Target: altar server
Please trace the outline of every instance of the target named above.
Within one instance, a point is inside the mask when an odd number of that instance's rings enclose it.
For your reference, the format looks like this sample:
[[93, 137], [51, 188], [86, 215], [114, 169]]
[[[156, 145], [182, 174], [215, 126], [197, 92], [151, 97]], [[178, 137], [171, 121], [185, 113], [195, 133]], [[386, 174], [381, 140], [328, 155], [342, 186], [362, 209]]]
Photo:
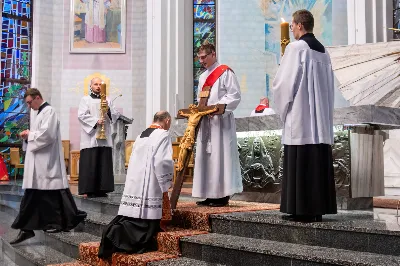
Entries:
[[281, 203], [280, 211], [291, 215], [283, 218], [306, 222], [321, 221], [323, 214], [333, 214], [337, 212], [336, 204], [335, 187], [331, 144], [333, 143], [334, 77], [330, 57], [323, 45], [313, 36], [314, 19], [312, 14], [306, 10], [300, 10], [295, 12], [290, 26], [297, 41], [290, 43], [287, 47], [274, 81], [272, 90], [274, 95], [275, 109], [280, 116], [284, 124], [282, 139], [284, 146], [284, 158]]
[[237, 142], [235, 120], [233, 112], [237, 107], [241, 100], [241, 95], [239, 83], [235, 74], [228, 66], [218, 64], [217, 59], [216, 51], [213, 44], [207, 43], [200, 47], [197, 55], [201, 64], [206, 70], [200, 75], [198, 89], [199, 93], [207, 86], [211, 86], [211, 91], [209, 96], [207, 105], [224, 104], [227, 106], [223, 115], [216, 115], [204, 116], [201, 121], [197, 138], [195, 164], [194, 171], [192, 197], [205, 198], [205, 200], [196, 202], [201, 205], [216, 207], [226, 206], [229, 202], [230, 196], [243, 191], [242, 179], [240, 170], [239, 155], [237, 147]]
[[[134, 143], [128, 167], [125, 186], [120, 205], [118, 215], [112, 220], [103, 233], [100, 247], [98, 255], [101, 258], [109, 258], [114, 252], [139, 253], [157, 249], [157, 244], [154, 237], [160, 230], [160, 222], [162, 215], [163, 197], [168, 199], [168, 190], [171, 186], [173, 176], [172, 143], [168, 132], [171, 122], [171, 117], [169, 113], [165, 111], [160, 111], [155, 114], [153, 124], [139, 135]], [[171, 212], [170, 208], [166, 211]]]
[[63, 156], [60, 129], [60, 123], [57, 115], [55, 111], [48, 103], [43, 100], [41, 93], [36, 89], [32, 88], [27, 90], [24, 97], [27, 104], [31, 109], [30, 129], [19, 133], [25, 143], [26, 149], [24, 168], [24, 174], [22, 187], [25, 191], [21, 201], [19, 214], [12, 225], [12, 228], [21, 230], [16, 239], [9, 243], [16, 244], [35, 236], [33, 230], [44, 230], [48, 232], [52, 232], [67, 231], [77, 226], [86, 217], [86, 213], [78, 210], [69, 189]]
[[[80, 155], [79, 166], [79, 172], [78, 191], [80, 195], [91, 197], [106, 197], [108, 192], [114, 191], [114, 181], [112, 155], [111, 123], [116, 122], [120, 115], [111, 102], [107, 100], [109, 108], [106, 116], [102, 120], [100, 112], [100, 93], [102, 81], [99, 77], [91, 79], [90, 91], [90, 95], [83, 97], [80, 102], [78, 113], [78, 118], [81, 125]], [[104, 123], [106, 139], [97, 139], [98, 133]]]

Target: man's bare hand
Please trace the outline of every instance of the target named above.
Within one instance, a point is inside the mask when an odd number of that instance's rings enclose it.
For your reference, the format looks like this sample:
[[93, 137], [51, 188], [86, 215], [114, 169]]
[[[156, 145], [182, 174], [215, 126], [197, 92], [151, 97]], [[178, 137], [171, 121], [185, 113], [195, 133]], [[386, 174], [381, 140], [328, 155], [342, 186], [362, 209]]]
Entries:
[[103, 119], [99, 119], [97, 122], [98, 125], [103, 125], [104, 124], [104, 120]]
[[23, 131], [19, 134], [22, 139], [26, 140], [28, 138], [29, 134], [29, 130], [25, 130]]

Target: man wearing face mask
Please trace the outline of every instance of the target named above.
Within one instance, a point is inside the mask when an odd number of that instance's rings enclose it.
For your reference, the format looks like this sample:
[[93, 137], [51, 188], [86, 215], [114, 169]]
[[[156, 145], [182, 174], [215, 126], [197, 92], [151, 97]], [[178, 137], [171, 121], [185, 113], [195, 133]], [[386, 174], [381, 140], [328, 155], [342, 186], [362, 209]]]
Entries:
[[[91, 197], [106, 197], [106, 193], [114, 191], [114, 181], [112, 155], [111, 123], [116, 122], [120, 115], [109, 100], [107, 99], [109, 109], [104, 120], [100, 117], [100, 93], [102, 81], [100, 78], [96, 77], [91, 80], [91, 90], [90, 95], [82, 97], [79, 107], [78, 114], [78, 118], [81, 125], [80, 155], [79, 166], [79, 172], [78, 191], [80, 195]], [[106, 139], [97, 139], [98, 132], [104, 123]]]
[[[125, 186], [119, 209], [118, 216], [113, 219], [104, 231], [101, 242], [98, 255], [101, 258], [109, 258], [114, 252], [135, 253], [141, 253], [152, 250], [157, 250], [157, 244], [154, 237], [160, 230], [160, 221], [162, 217], [163, 198], [168, 203], [168, 190], [171, 186], [173, 176], [174, 164], [172, 157], [172, 143], [168, 131], [171, 124], [171, 117], [169, 113], [165, 111], [159, 111], [154, 116], [153, 123], [136, 138], [129, 162], [127, 173]], [[164, 211], [171, 213], [170, 207]]]
[[334, 141], [333, 130], [334, 86], [334, 77], [330, 57], [325, 48], [315, 37], [313, 33], [314, 21], [313, 15], [307, 10], [299, 10], [294, 13], [291, 26], [296, 41], [289, 44], [286, 49], [274, 81], [272, 90], [274, 95], [275, 109], [280, 116], [284, 124], [282, 136], [282, 143], [284, 147], [283, 174], [280, 212], [291, 214], [287, 219], [306, 222], [321, 221], [324, 214], [333, 214], [337, 213], [332, 153], [331, 145]]
[[[199, 94], [209, 89], [209, 95], [207, 105], [224, 104], [226, 107], [224, 115], [216, 115], [204, 116], [200, 122], [197, 141], [192, 196], [206, 199], [196, 203], [199, 205], [218, 207], [228, 205], [230, 196], [243, 191], [242, 180], [240, 170], [239, 155], [236, 143], [237, 143], [235, 121], [233, 112], [239, 104], [241, 99], [240, 86], [235, 74], [227, 65], [220, 65], [217, 61], [215, 48], [213, 44], [206, 43], [200, 47], [197, 55], [201, 64], [206, 70], [200, 75], [198, 88]], [[200, 95], [198, 97], [200, 103]]]

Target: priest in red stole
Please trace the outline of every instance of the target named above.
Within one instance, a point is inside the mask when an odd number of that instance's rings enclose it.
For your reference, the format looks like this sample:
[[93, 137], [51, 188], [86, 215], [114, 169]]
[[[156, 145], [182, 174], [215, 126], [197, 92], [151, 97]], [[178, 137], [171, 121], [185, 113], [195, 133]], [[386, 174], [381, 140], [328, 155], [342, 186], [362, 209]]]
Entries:
[[266, 97], [261, 97], [260, 102], [260, 104], [252, 111], [251, 116], [256, 116], [271, 115], [275, 114], [275, 112], [271, 107], [270, 109], [269, 103], [269, 99]]

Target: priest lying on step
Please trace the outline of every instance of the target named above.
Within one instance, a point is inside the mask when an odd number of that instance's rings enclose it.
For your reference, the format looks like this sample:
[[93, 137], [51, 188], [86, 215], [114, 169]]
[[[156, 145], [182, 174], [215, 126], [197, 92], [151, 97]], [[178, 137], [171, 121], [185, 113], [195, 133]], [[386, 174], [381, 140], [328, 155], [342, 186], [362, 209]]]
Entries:
[[[139, 135], [134, 143], [128, 167], [125, 186], [117, 216], [112, 220], [103, 233], [98, 255], [101, 258], [109, 258], [114, 252], [137, 253], [142, 253], [157, 249], [157, 244], [155, 238], [156, 234], [160, 231], [160, 223], [163, 212], [162, 208], [163, 204], [163, 197], [168, 203], [168, 190], [171, 186], [173, 176], [172, 143], [168, 132], [171, 122], [171, 117], [169, 113], [165, 111], [160, 111], [155, 114], [153, 124]], [[170, 206], [166, 211], [171, 212]]]
[[48, 103], [43, 100], [41, 93], [36, 89], [32, 88], [27, 90], [24, 97], [27, 105], [32, 109], [30, 112], [30, 130], [26, 130], [20, 133], [26, 152], [24, 167], [24, 172], [22, 188], [25, 190], [24, 195], [21, 201], [19, 214], [12, 225], [12, 228], [21, 230], [17, 238], [10, 243], [14, 245], [34, 236], [34, 230], [43, 230], [50, 233], [53, 232], [67, 231], [72, 229], [85, 219], [86, 213], [78, 210], [69, 189], [62, 149], [59, 119], [55, 111]]
[[289, 44], [286, 49], [274, 81], [272, 90], [274, 95], [275, 109], [280, 116], [284, 124], [282, 136], [282, 143], [284, 147], [284, 153], [283, 174], [280, 211], [291, 215], [283, 218], [297, 221], [308, 222], [321, 221], [324, 214], [333, 214], [337, 213], [332, 152], [331, 144], [333, 144], [334, 77], [330, 57], [325, 48], [313, 35], [314, 19], [312, 14], [305, 9], [294, 12], [291, 27], [296, 41]]
[[[78, 112], [78, 118], [81, 125], [80, 155], [79, 166], [79, 171], [78, 190], [79, 194], [89, 197], [106, 197], [108, 192], [114, 191], [114, 181], [112, 155], [111, 124], [117, 121], [120, 115], [118, 111], [113, 106], [112, 102], [107, 99], [109, 110], [103, 119], [100, 110], [101, 104], [100, 93], [102, 80], [96, 77], [91, 80], [90, 91], [90, 95], [83, 97], [80, 102]], [[100, 130], [104, 124], [106, 139], [98, 139], [98, 135]]]
[[[236, 133], [235, 120], [233, 112], [239, 104], [241, 99], [240, 87], [236, 75], [230, 68], [225, 65], [220, 65], [217, 61], [216, 51], [213, 44], [207, 43], [200, 47], [197, 55], [201, 64], [206, 70], [200, 75], [198, 88], [199, 94], [210, 86], [209, 97], [206, 105], [226, 104], [226, 107], [224, 115], [214, 115], [204, 116], [200, 122], [197, 140], [192, 196], [205, 199], [197, 202], [198, 205], [219, 207], [228, 205], [230, 197], [234, 194], [242, 192], [243, 188], [240, 167]], [[198, 101], [201, 102], [200, 96]]]

